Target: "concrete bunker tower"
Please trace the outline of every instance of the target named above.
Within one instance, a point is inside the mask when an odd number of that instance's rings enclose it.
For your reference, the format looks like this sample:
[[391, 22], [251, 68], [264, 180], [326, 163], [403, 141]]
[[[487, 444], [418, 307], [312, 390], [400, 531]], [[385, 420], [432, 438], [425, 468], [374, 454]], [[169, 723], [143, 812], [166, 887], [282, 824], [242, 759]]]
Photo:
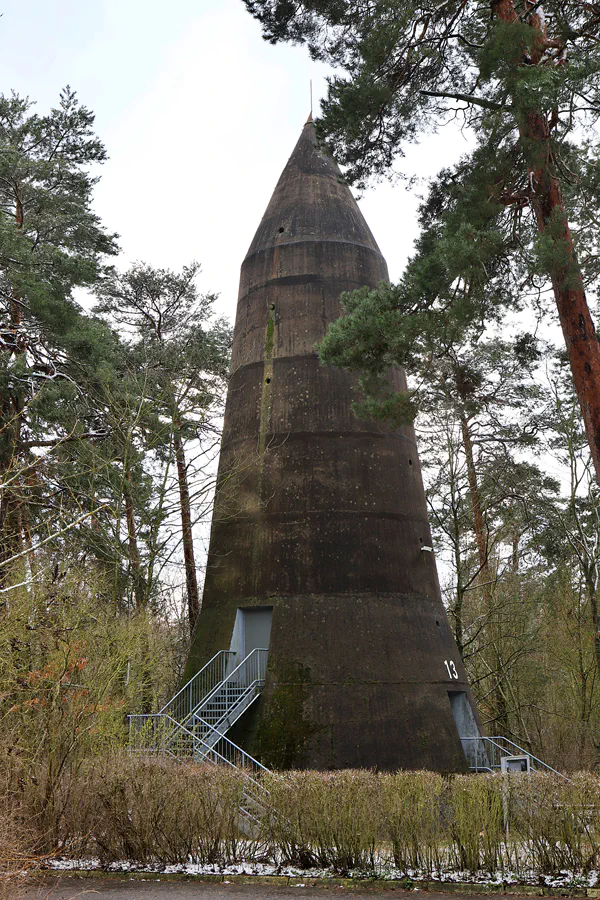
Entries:
[[352, 414], [353, 379], [348, 373], [321, 366], [313, 348], [340, 313], [339, 293], [388, 279], [386, 263], [334, 160], [319, 148], [313, 123], [309, 119], [282, 174], [242, 266], [232, 363], [203, 603], [186, 673], [193, 676], [217, 651], [234, 650], [239, 661], [258, 648], [269, 649], [262, 693], [230, 729], [228, 736], [267, 765], [277, 768], [427, 768], [440, 771], [460, 771], [468, 768], [460, 737], [478, 735], [477, 716], [464, 669], [442, 604], [431, 541], [413, 428], [394, 430]]

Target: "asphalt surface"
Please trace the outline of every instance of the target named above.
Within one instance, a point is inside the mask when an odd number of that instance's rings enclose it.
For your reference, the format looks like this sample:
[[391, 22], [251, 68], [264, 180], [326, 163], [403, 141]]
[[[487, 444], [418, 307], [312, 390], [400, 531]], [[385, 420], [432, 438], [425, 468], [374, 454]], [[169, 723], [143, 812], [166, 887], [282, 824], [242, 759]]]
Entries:
[[[161, 881], [156, 877], [149, 876], [147, 880], [123, 878], [82, 878], [66, 876], [47, 878], [35, 883], [23, 883], [9, 892], [9, 897], [14, 896], [15, 900], [115, 900], [191, 900], [227, 900], [230, 896], [234, 900], [289, 900], [293, 897], [309, 895], [312, 900], [332, 900], [332, 896], [351, 895], [356, 898], [393, 897], [399, 900], [403, 896], [407, 900], [410, 895], [416, 900], [416, 891], [356, 886], [346, 887], [333, 884], [329, 887], [295, 884], [289, 885], [190, 882], [178, 881]], [[467, 897], [473, 900], [473, 895], [454, 893], [448, 894], [418, 891], [418, 900], [463, 900]], [[476, 900], [498, 900], [499, 894], [478, 894]], [[511, 900], [519, 900], [519, 895], [511, 893]]]

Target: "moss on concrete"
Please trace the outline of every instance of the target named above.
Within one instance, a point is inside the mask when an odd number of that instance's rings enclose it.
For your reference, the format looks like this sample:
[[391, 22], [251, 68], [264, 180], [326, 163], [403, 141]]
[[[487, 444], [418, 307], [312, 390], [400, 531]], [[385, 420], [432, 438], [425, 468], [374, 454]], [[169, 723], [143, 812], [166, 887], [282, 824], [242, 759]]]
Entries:
[[273, 354], [275, 327], [275, 321], [274, 312], [270, 310], [267, 322], [265, 344], [265, 358], [271, 358]]
[[271, 670], [273, 688], [264, 699], [263, 712], [259, 722], [256, 734], [256, 749], [261, 762], [268, 767], [278, 770], [302, 768], [306, 761], [310, 740], [320, 729], [310, 718], [307, 712], [308, 698], [310, 693], [311, 675], [309, 667], [297, 661], [286, 661], [273, 664]]

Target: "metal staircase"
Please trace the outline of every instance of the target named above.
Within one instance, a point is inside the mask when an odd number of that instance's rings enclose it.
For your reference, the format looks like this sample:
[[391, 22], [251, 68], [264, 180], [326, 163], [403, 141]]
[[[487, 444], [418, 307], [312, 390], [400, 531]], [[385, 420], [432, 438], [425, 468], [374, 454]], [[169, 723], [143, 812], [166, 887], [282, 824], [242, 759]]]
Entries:
[[212, 746], [218, 742], [220, 735], [224, 735], [258, 697], [264, 685], [268, 653], [266, 649], [254, 649], [199, 702], [187, 720], [187, 727], [200, 738], [203, 747]]
[[[254, 649], [238, 663], [238, 655], [231, 651], [220, 651], [191, 679], [174, 696], [157, 714], [129, 715], [129, 752], [164, 754], [172, 757], [229, 766], [242, 770], [245, 777], [241, 813], [248, 822], [257, 822], [257, 813], [262, 813], [268, 801], [268, 793], [257, 778], [262, 773], [270, 773], [267, 769], [228, 738], [226, 733], [259, 696], [264, 686], [268, 654], [267, 649]], [[462, 736], [461, 741], [471, 772], [504, 771], [503, 761], [528, 758], [527, 770], [561, 774], [506, 737]]]
[[264, 684], [268, 653], [267, 649], [254, 649], [236, 666], [236, 653], [220, 650], [158, 713], [128, 716], [130, 728], [129, 746], [130, 752], [165, 753], [178, 758], [191, 758], [201, 761], [259, 696]]
[[259, 696], [264, 685], [268, 653], [267, 649], [254, 649], [236, 666], [237, 654], [230, 651], [219, 651], [158, 713], [142, 715], [129, 715], [129, 752], [147, 754], [164, 754], [174, 758], [230, 766], [241, 770], [244, 776], [244, 787], [240, 810], [242, 817], [250, 823], [257, 821], [257, 814], [263, 811], [268, 793], [257, 779], [257, 775], [268, 770], [229, 739], [225, 734]]

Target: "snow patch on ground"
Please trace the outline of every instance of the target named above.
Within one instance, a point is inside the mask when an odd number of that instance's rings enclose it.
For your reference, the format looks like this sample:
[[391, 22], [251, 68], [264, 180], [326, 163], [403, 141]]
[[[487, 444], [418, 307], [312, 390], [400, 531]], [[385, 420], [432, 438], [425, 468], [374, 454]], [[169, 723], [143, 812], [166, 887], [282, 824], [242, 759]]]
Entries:
[[[227, 865], [189, 862], [174, 865], [142, 864], [129, 861], [118, 861], [106, 864], [95, 858], [75, 859], [56, 857], [45, 862], [44, 868], [53, 871], [102, 871], [116, 873], [136, 872], [157, 875], [179, 874], [193, 876], [280, 876], [307, 879], [340, 877], [332, 869], [301, 869], [297, 867], [250, 861]], [[459, 883], [495, 885], [533, 885], [555, 888], [597, 887], [600, 883], [600, 871], [591, 871], [586, 876], [566, 870], [554, 875], [545, 875], [534, 872], [517, 873], [505, 870], [493, 872], [441, 871], [434, 874], [413, 870], [403, 871], [387, 866], [380, 866], [375, 872], [353, 871], [346, 873], [346, 877], [360, 879], [376, 877], [383, 880], [438, 883]]]

